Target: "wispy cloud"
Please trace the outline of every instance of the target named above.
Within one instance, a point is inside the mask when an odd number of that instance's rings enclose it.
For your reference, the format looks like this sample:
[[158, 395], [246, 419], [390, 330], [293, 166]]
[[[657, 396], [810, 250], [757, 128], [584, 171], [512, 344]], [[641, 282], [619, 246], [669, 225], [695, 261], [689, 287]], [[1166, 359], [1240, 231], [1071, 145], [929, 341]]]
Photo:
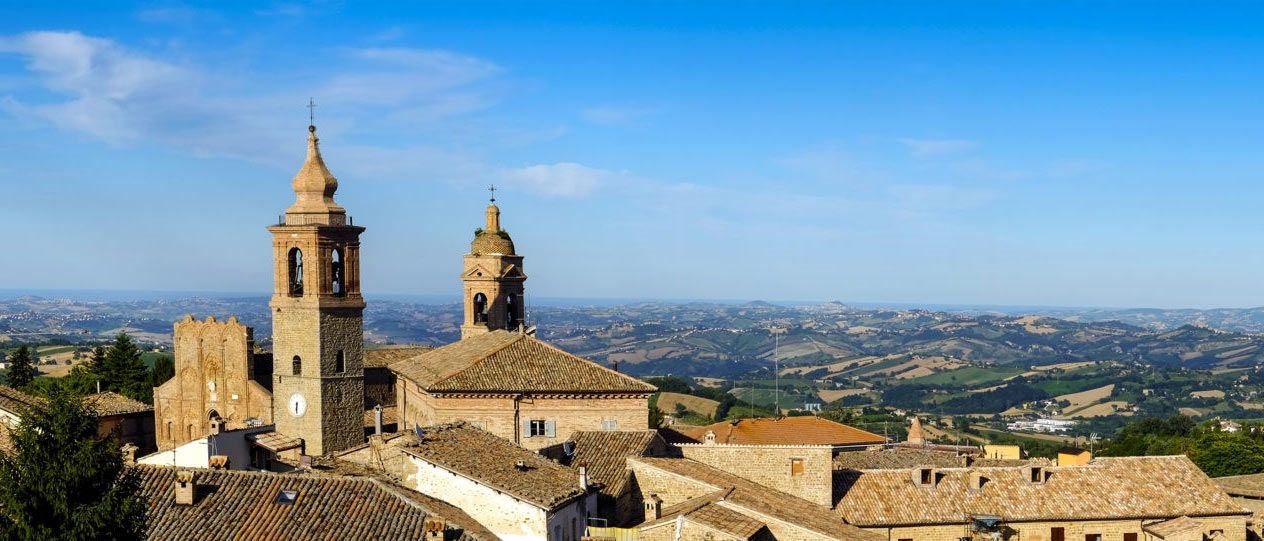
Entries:
[[578, 197], [587, 195], [618, 176], [618, 173], [568, 162], [533, 165], [505, 171], [504, 178], [512, 184], [520, 186], [530, 191], [552, 197]]
[[977, 149], [980, 145], [975, 141], [960, 139], [924, 139], [903, 138], [896, 140], [907, 147], [913, 157], [923, 158], [957, 154]]
[[164, 7], [146, 9], [137, 13], [137, 18], [143, 22], [152, 23], [184, 23], [207, 20], [217, 17], [215, 11], [183, 5], [171, 5]]
[[631, 107], [599, 106], [581, 110], [580, 117], [587, 122], [600, 125], [633, 125], [643, 122], [649, 117], [658, 113], [658, 109], [645, 107]]
[[475, 83], [495, 76], [501, 70], [492, 62], [448, 51], [401, 48], [343, 49], [344, 57], [351, 61], [337, 75], [323, 82], [295, 82], [292, 86], [260, 92], [223, 82], [237, 79], [231, 74], [219, 74], [190, 63], [128, 48], [113, 41], [76, 32], [34, 32], [0, 38], [0, 55], [15, 55], [23, 59], [36, 87], [53, 92], [54, 98], [21, 99], [11, 94], [0, 100], [0, 108], [17, 117], [45, 122], [117, 145], [151, 141], [205, 156], [227, 156], [274, 164], [292, 144], [292, 113], [298, 98], [314, 94], [345, 107], [372, 110], [361, 117], [413, 122], [439, 119], [488, 108], [495, 100], [471, 88]]

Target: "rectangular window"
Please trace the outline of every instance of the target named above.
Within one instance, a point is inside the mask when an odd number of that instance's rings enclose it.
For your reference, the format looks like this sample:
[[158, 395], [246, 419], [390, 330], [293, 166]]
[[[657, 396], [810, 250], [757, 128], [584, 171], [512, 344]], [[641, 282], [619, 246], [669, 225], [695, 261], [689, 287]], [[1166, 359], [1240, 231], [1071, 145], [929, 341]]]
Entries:
[[529, 420], [529, 430], [527, 434], [528, 437], [542, 437], [546, 435], [546, 420]]
[[1061, 527], [1055, 527], [1051, 529], [1051, 533], [1050, 537], [1051, 541], [1065, 541], [1065, 529]]
[[791, 458], [790, 462], [791, 468], [791, 476], [799, 476], [803, 475], [804, 471], [804, 459], [800, 458]]
[[613, 431], [618, 429], [618, 425], [617, 420], [602, 420], [602, 430]]
[[1085, 534], [1085, 541], [1102, 541], [1102, 534]]
[[1124, 533], [1123, 537], [1124, 541], [1138, 541], [1138, 534], [1136, 533]]

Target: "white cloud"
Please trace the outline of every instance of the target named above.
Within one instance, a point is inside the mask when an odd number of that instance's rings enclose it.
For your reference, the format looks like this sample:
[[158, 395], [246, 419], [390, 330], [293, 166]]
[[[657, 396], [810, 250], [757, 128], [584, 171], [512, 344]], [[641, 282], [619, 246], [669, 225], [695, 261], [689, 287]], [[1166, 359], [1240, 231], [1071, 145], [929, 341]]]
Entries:
[[[337, 103], [340, 110], [354, 112], [357, 123], [388, 122], [424, 122], [488, 108], [495, 101], [472, 86], [501, 72], [495, 64], [473, 57], [447, 51], [399, 48], [344, 49], [343, 58], [352, 59], [327, 81], [293, 82], [288, 86], [260, 92], [240, 83], [241, 74], [207, 71], [184, 59], [167, 59], [157, 54], [130, 49], [111, 40], [88, 36], [78, 32], [44, 32], [0, 37], [0, 57], [10, 53], [23, 59], [31, 77], [25, 84], [53, 93], [53, 97], [28, 98], [19, 93], [24, 89], [18, 82], [9, 87], [10, 94], [0, 98], [0, 108], [15, 116], [50, 123], [62, 129], [85, 134], [114, 145], [153, 141], [202, 156], [225, 156], [276, 164], [291, 157], [295, 139], [303, 137], [295, 121], [301, 114], [300, 101], [313, 94], [323, 103]], [[324, 123], [328, 135], [349, 124], [335, 120]]]
[[503, 177], [507, 182], [546, 196], [557, 197], [578, 197], [588, 195], [601, 186], [609, 183], [621, 174], [569, 162], [561, 162], [552, 164], [538, 164], [505, 171]]
[[914, 157], [923, 158], [955, 154], [977, 149], [979, 145], [976, 141], [957, 139], [923, 139], [903, 138], [896, 141], [906, 146]]
[[658, 113], [657, 109], [641, 107], [626, 107], [601, 106], [584, 109], [580, 114], [583, 119], [589, 123], [603, 125], [630, 125], [638, 123], [648, 117]]

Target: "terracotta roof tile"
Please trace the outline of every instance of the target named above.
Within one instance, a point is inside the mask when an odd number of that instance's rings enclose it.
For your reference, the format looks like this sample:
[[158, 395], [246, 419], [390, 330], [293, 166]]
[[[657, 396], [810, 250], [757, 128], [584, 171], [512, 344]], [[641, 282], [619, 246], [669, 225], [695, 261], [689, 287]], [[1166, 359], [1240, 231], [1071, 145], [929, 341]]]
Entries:
[[568, 462], [574, 468], [585, 464], [590, 481], [602, 484], [601, 493], [616, 497], [622, 492], [627, 479], [627, 457], [646, 456], [658, 435], [653, 429], [643, 431], [577, 431], [572, 434], [570, 439], [575, 445], [575, 452]]
[[1166, 539], [1171, 537], [1175, 534], [1192, 530], [1201, 531], [1203, 527], [1202, 523], [1187, 516], [1182, 516], [1177, 518], [1156, 523], [1144, 525], [1143, 530], [1156, 536], [1161, 539]]
[[1223, 489], [1232, 496], [1238, 496], [1254, 498], [1264, 498], [1264, 474], [1252, 474], [1248, 475], [1244, 475], [1220, 477], [1212, 479]]
[[86, 399], [100, 416], [120, 415], [134, 413], [152, 412], [154, 407], [114, 392], [108, 391], [87, 395]]
[[[937, 469], [935, 486], [919, 487], [913, 481], [914, 469], [835, 471], [835, 512], [850, 523], [862, 526], [888, 526], [906, 524], [960, 524], [966, 516], [974, 514], [997, 515], [1008, 521], [1031, 520], [1087, 520], [1111, 518], [1168, 518], [1182, 516], [1244, 515], [1248, 514], [1185, 456], [1100, 458], [1087, 466], [1045, 467], [1046, 479], [1042, 484], [1031, 484], [1025, 467], [982, 467]], [[979, 490], [971, 490], [969, 480], [971, 473], [978, 473], [985, 481]]]
[[701, 427], [672, 426], [674, 430], [701, 443], [708, 431], [714, 432], [717, 443], [761, 445], [857, 445], [886, 443], [886, 439], [882, 436], [815, 416], [800, 416], [794, 417], [744, 419], [720, 422]]
[[6, 385], [0, 385], [0, 408], [19, 415], [25, 408], [42, 403], [43, 399], [23, 392]]
[[844, 523], [842, 519], [825, 507], [736, 476], [690, 459], [673, 458], [638, 457], [627, 460], [691, 479], [695, 482], [723, 492], [722, 499], [733, 507], [747, 509], [753, 512], [781, 520], [835, 539], [869, 541], [880, 540], [884, 537]]
[[[156, 540], [251, 539], [421, 539], [424, 535], [424, 520], [431, 514], [444, 518], [452, 529], [445, 538], [486, 539], [475, 532], [460, 530], [463, 520], [443, 515], [439, 509], [428, 509], [425, 501], [406, 496], [402, 491], [374, 479], [262, 472], [195, 470], [194, 482], [198, 489], [194, 505], [177, 505], [174, 500], [177, 469], [157, 466], [138, 466], [142, 479], [142, 491], [149, 500], [148, 538]], [[292, 503], [275, 503], [281, 490], [296, 491], [297, 497]]]
[[[404, 452], [545, 509], [551, 509], [585, 493], [580, 487], [577, 473], [573, 470], [485, 431], [463, 423], [427, 427], [423, 429], [424, 438], [420, 443], [412, 433], [390, 441]], [[525, 469], [517, 468], [517, 461], [523, 461]]]
[[422, 353], [435, 349], [433, 346], [423, 346], [409, 345], [407, 346], [389, 346], [381, 348], [368, 349], [364, 350], [364, 365], [366, 368], [371, 367], [386, 367], [395, 362], [414, 357]]
[[547, 344], [527, 334], [499, 330], [468, 338], [391, 364], [389, 368], [430, 392], [531, 392], [650, 393], [656, 390], [652, 385], [606, 368]]

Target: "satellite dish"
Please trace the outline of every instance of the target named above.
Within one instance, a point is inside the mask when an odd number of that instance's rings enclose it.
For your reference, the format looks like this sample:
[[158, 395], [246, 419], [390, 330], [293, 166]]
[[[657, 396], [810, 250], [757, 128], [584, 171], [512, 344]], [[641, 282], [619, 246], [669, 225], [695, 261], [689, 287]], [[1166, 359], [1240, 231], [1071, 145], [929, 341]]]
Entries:
[[563, 443], [563, 448], [564, 454], [568, 457], [573, 456], [575, 449], [575, 443], [572, 441], [568, 441]]

